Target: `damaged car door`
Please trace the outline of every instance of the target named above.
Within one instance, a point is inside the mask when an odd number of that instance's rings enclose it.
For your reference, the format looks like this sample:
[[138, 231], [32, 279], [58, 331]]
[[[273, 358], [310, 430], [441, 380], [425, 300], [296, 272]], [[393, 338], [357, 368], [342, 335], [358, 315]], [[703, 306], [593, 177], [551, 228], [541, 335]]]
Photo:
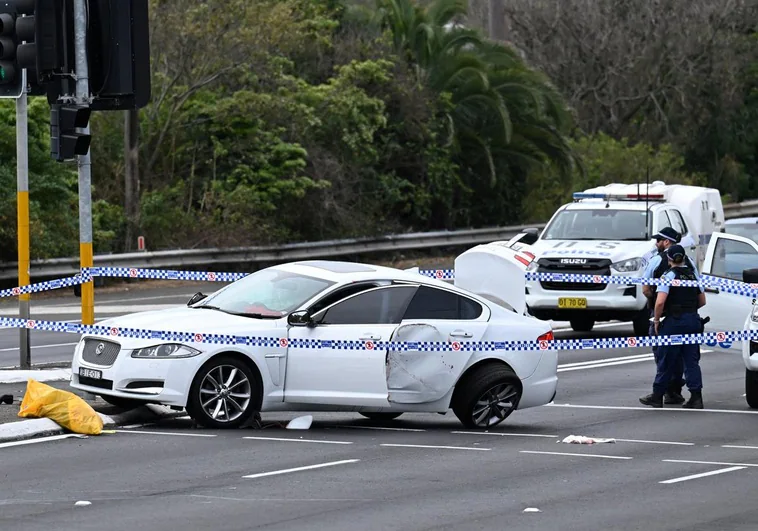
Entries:
[[[487, 328], [490, 312], [488, 308], [477, 301], [456, 292], [430, 286], [423, 285], [418, 288], [404, 314], [401, 324], [394, 332], [392, 340], [411, 343], [403, 350], [388, 350], [386, 363], [388, 395], [389, 402], [409, 404], [429, 403], [440, 399], [451, 390], [474, 352], [465, 349], [464, 343], [481, 341]], [[421, 348], [414, 350], [412, 344], [430, 342], [448, 342], [449, 349], [426, 351]]]
[[[343, 299], [308, 317], [302, 326], [293, 326], [289, 332], [289, 341], [300, 340], [306, 345], [288, 348], [285, 382], [285, 402], [294, 403], [357, 406], [387, 406], [387, 385], [385, 371], [386, 349], [381, 347], [381, 342], [388, 342], [401, 321], [407, 307], [417, 289], [416, 285], [391, 285], [366, 290]], [[323, 348], [340, 341], [339, 348]]]

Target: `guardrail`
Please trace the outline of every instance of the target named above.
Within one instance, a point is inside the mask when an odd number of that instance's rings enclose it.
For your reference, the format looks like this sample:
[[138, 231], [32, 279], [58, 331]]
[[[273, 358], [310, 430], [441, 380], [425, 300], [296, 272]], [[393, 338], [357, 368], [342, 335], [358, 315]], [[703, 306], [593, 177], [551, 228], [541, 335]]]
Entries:
[[[102, 255], [94, 256], [95, 267], [122, 267], [155, 268], [199, 267], [209, 265], [247, 264], [249, 269], [251, 265], [266, 263], [335, 257], [377, 252], [406, 251], [438, 247], [469, 246], [493, 241], [510, 239], [528, 227], [544, 228], [545, 223], [527, 225], [389, 235], [371, 238], [335, 240], [286, 244], [275, 246], [264, 246], [183, 250], [173, 250]], [[79, 273], [79, 258], [60, 258], [31, 261], [30, 275], [37, 278], [53, 278]], [[758, 199], [744, 202], [724, 205], [725, 219], [758, 215]], [[17, 279], [17, 263], [0, 263], [0, 280]]]

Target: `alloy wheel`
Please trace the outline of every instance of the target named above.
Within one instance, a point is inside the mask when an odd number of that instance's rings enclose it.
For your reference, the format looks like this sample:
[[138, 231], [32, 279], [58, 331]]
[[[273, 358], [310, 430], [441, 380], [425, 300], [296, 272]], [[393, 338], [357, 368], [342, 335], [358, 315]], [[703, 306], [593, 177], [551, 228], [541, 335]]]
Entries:
[[199, 388], [199, 403], [206, 414], [215, 421], [220, 423], [233, 422], [245, 413], [249, 406], [252, 396], [251, 382], [243, 371], [232, 365], [217, 365], [209, 370], [203, 378]]

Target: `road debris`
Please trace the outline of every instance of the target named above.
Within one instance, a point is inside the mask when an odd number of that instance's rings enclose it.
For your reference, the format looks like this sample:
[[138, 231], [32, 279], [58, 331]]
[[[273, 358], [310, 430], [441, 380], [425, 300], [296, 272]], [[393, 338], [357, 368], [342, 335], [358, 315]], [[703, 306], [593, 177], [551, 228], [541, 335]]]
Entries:
[[584, 436], [570, 435], [561, 441], [562, 443], [575, 444], [586, 444], [609, 443], [616, 443], [615, 439], [609, 438], [593, 438]]

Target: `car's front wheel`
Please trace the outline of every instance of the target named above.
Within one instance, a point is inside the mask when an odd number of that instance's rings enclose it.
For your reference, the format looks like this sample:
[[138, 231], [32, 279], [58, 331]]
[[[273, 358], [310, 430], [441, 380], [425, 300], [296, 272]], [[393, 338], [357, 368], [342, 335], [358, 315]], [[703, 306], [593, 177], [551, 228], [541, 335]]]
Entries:
[[746, 369], [745, 383], [746, 399], [748, 406], [755, 409], [758, 408], [758, 371], [753, 371]]
[[249, 420], [254, 414], [258, 395], [257, 382], [252, 371], [243, 361], [231, 356], [219, 356], [206, 363], [197, 373], [191, 386], [187, 407], [187, 411], [198, 424], [208, 428], [226, 429], [237, 428]]
[[517, 408], [522, 392], [521, 383], [516, 374], [508, 367], [494, 365], [484, 365], [467, 377], [461, 382], [462, 388], [458, 391], [453, 408], [454, 413], [464, 426], [471, 428], [490, 428], [502, 422]]

